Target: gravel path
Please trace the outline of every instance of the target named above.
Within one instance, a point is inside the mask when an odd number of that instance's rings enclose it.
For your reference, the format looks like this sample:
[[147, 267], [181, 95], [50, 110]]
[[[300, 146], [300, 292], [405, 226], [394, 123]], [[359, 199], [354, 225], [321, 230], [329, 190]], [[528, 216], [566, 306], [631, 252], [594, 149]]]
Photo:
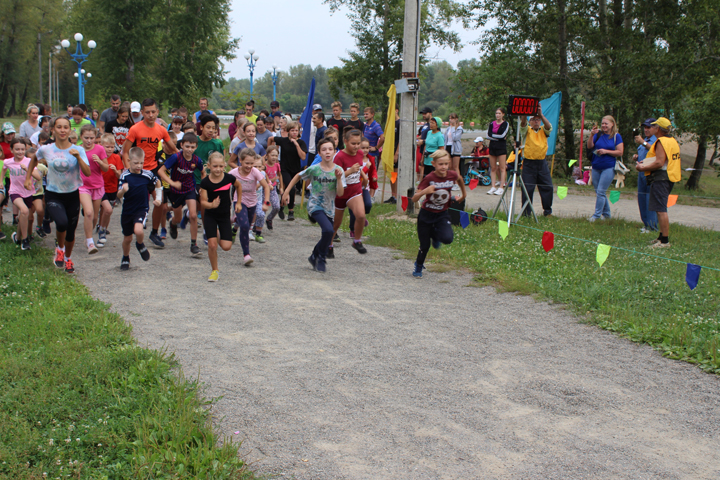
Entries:
[[209, 261], [190, 257], [188, 230], [162, 250], [151, 250], [151, 260], [144, 264], [133, 250], [131, 271], [120, 273], [119, 214], [115, 212], [108, 244], [98, 255], [74, 254], [79, 279], [130, 322], [140, 343], [174, 352], [188, 375], [200, 375], [209, 396], [223, 396], [214, 409], [221, 432], [243, 442], [241, 453], [258, 473], [285, 478], [309, 479], [632, 478], [720, 479], [720, 380], [687, 364], [666, 359], [650, 348], [583, 324], [562, 308], [522, 296], [469, 286], [473, 277], [464, 272], [430, 273], [418, 281], [410, 276], [412, 262], [392, 250], [371, 246], [363, 257], [350, 248], [346, 234], [324, 276], [311, 270], [306, 259], [319, 231], [305, 222], [278, 222], [264, 245], [250, 244], [255, 266], [242, 268], [240, 245], [220, 254], [220, 283], [208, 283]]

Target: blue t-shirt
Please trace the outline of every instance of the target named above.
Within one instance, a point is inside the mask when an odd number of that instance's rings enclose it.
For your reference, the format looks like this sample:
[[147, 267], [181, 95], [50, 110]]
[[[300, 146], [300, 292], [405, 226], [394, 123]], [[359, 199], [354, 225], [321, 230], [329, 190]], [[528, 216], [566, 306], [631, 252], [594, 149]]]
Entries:
[[637, 151], [638, 155], [637, 162], [642, 162], [646, 157], [650, 147], [654, 144], [657, 139], [655, 135], [651, 135], [653, 136], [645, 139], [648, 145], [648, 149], [642, 144], [638, 146]]
[[214, 111], [210, 110], [205, 110], [207, 111], [198, 111], [194, 113], [195, 123], [198, 123], [201, 115], [205, 113], [213, 114], [214, 116]]
[[[605, 134], [598, 133], [594, 138], [594, 150], [602, 149], [611, 150], [616, 150], [616, 146], [623, 143], [622, 137], [616, 133], [614, 138]], [[593, 153], [592, 166], [593, 169], [602, 170], [609, 168], [615, 168], [617, 158], [608, 154], [600, 155]]]
[[[255, 141], [255, 146], [253, 149], [257, 154], [261, 156], [265, 156], [266, 155], [266, 151], [259, 142]], [[235, 155], [239, 155], [243, 148], [249, 148], [246, 144], [246, 142], [240, 142], [242, 143], [238, 144], [233, 152]]]
[[[373, 120], [373, 122], [369, 125], [365, 124], [363, 136], [368, 140], [371, 147], [376, 147], [379, 139], [384, 133], [382, 128], [378, 122]], [[374, 156], [378, 156], [379, 152], [377, 151], [371, 152], [370, 151], [368, 155]]]
[[38, 159], [44, 159], [47, 163], [48, 168], [47, 181], [47, 189], [52, 192], [59, 193], [70, 193], [78, 190], [83, 183], [81, 176], [81, 171], [77, 159], [68, 152], [73, 148], [78, 151], [81, 158], [86, 164], [89, 164], [85, 150], [80, 146], [72, 146], [66, 149], [60, 149], [54, 144], [49, 144], [39, 148], [36, 155]]
[[118, 189], [121, 190], [125, 184], [129, 184], [129, 190], [123, 195], [123, 206], [122, 215], [134, 215], [140, 213], [147, 212], [149, 208], [149, 199], [148, 195], [154, 191], [158, 179], [152, 171], [144, 170], [140, 173], [133, 173], [126, 169], [119, 179]]

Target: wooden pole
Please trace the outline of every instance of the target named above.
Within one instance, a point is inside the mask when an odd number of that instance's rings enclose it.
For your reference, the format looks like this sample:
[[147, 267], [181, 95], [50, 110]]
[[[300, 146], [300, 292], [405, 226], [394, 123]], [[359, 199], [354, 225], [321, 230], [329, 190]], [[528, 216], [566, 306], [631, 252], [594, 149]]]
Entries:
[[383, 180], [381, 198], [381, 204], [385, 203], [384, 202], [385, 186], [386, 188], [387, 173], [388, 172], [384, 171], [384, 175]]

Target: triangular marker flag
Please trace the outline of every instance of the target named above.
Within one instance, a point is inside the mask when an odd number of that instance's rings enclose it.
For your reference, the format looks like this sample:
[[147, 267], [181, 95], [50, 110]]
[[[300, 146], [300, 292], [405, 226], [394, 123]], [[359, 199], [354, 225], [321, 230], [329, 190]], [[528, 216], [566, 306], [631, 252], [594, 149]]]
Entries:
[[469, 188], [470, 190], [474, 190], [477, 186], [479, 182], [478, 183], [478, 179], [472, 179], [469, 183]]
[[392, 172], [391, 175], [391, 183], [395, 184], [394, 183], [396, 182], [398, 173], [396, 172]]
[[542, 241], [542, 245], [545, 251], [548, 252], [554, 248], [554, 234], [551, 232], [545, 231], [543, 234]]
[[503, 240], [508, 236], [509, 230], [508, 222], [506, 221], [499, 221], [498, 226], [499, 224], [499, 233]]
[[402, 210], [405, 211], [407, 210], [408, 204], [408, 197], [406, 196], [402, 196], [401, 199]]
[[557, 195], [559, 199], [563, 199], [567, 196], [568, 190], [568, 188], [564, 186], [558, 186], [557, 189]]
[[615, 203], [620, 199], [620, 191], [611, 191], [609, 197], [610, 202], [614, 204]]
[[470, 219], [468, 213], [464, 211], [463, 211], [461, 212], [460, 213], [460, 223], [463, 229], [467, 228], [470, 224]]
[[603, 244], [598, 244], [596, 256], [596, 259], [600, 266], [602, 266], [608, 257], [610, 252], [611, 246]]
[[678, 195], [669, 195], [668, 200], [667, 207], [671, 207], [675, 205], [677, 201], [678, 197]]
[[576, 159], [571, 159], [568, 164], [568, 167], [570, 167], [577, 162], [579, 161]]
[[691, 290], [695, 289], [698, 283], [701, 270], [701, 266], [689, 263], [688, 262], [686, 272], [686, 281]]

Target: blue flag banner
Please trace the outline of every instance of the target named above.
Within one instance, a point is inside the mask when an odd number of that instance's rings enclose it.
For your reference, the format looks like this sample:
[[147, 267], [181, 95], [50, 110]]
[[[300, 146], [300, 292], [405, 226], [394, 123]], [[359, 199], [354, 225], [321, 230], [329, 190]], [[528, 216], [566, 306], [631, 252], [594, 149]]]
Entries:
[[691, 290], [695, 289], [698, 283], [701, 270], [701, 266], [689, 263], [688, 262], [686, 272], [686, 281]]
[[467, 228], [470, 224], [470, 219], [468, 213], [464, 211], [463, 211], [461, 212], [460, 213], [460, 223], [463, 229]]
[[[312, 107], [314, 103], [314, 95], [316, 82], [314, 77], [313, 77], [308, 95], [306, 107], [301, 116], [299, 121], [302, 129], [301, 139], [310, 147], [310, 138], [312, 122], [312, 116], [313, 112]], [[301, 166], [304, 168], [307, 163], [307, 156], [306, 160], [301, 162]]]
[[549, 98], [539, 101], [542, 108], [542, 112], [552, 125], [552, 130], [548, 139], [548, 148], [547, 155], [551, 155], [555, 154], [556, 141], [559, 129], [559, 119], [562, 96], [561, 92], [557, 92]]

